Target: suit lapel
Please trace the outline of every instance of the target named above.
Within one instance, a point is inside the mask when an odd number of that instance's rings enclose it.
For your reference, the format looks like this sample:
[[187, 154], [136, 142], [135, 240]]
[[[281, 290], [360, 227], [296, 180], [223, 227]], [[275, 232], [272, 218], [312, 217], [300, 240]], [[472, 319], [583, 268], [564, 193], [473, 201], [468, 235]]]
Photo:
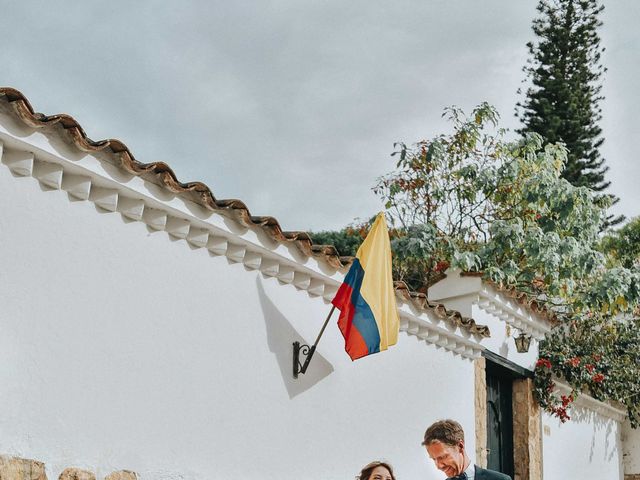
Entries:
[[486, 480], [485, 472], [487, 472], [485, 470], [475, 465], [475, 480]]

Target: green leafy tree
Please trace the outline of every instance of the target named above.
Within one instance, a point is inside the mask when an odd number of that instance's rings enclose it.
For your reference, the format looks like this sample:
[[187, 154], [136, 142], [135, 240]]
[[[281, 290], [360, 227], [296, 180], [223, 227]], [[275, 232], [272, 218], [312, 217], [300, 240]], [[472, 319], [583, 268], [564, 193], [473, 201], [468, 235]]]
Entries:
[[602, 241], [602, 250], [613, 257], [613, 261], [622, 264], [625, 268], [630, 268], [640, 263], [640, 217], [636, 217], [621, 228], [606, 235]]
[[314, 244], [319, 245], [333, 245], [341, 256], [355, 256], [360, 245], [363, 241], [367, 234], [376, 217], [374, 216], [367, 221], [360, 221], [356, 220], [351, 224], [340, 230], [334, 231], [329, 230], [309, 233]]
[[[562, 145], [542, 147], [540, 135], [530, 134], [517, 143], [506, 142], [504, 130], [497, 129], [498, 113], [487, 104], [481, 104], [468, 119], [460, 109], [447, 109], [444, 114], [453, 122], [454, 132], [409, 146], [399, 143], [397, 170], [381, 178], [374, 189], [385, 201], [393, 224], [399, 226], [400, 235], [392, 244], [399, 262], [406, 262], [405, 270], [423, 271], [422, 277], [410, 286], [419, 289], [449, 266], [486, 272], [496, 282], [511, 285], [535, 295], [543, 293], [550, 298], [573, 291], [581, 279], [583, 288], [588, 287], [586, 279], [596, 266], [603, 263], [603, 255], [591, 247], [603, 218], [603, 211], [594, 202], [590, 191], [582, 187], [575, 187], [560, 178], [567, 151]], [[570, 271], [572, 282], [566, 281]]]
[[[552, 373], [565, 379], [573, 388], [571, 399], [586, 389], [597, 393], [596, 398], [616, 400], [626, 404], [635, 426], [640, 418], [640, 404], [629, 392], [640, 391], [640, 375], [630, 375], [629, 370], [640, 361], [637, 350], [621, 356], [621, 347], [637, 345], [640, 338], [637, 315], [640, 298], [640, 270], [611, 261], [600, 249], [599, 231], [606, 214], [590, 189], [573, 185], [561, 176], [567, 157], [567, 149], [561, 144], [543, 146], [541, 135], [532, 133], [515, 142], [508, 141], [503, 130], [497, 128], [498, 115], [492, 107], [483, 103], [467, 118], [459, 108], [448, 109], [445, 113], [453, 124], [453, 132], [409, 146], [398, 143], [396, 170], [381, 178], [374, 189], [386, 202], [391, 223], [396, 227], [396, 238], [391, 242], [395, 252], [394, 267], [412, 281], [411, 288], [422, 290], [448, 266], [467, 271], [478, 271], [494, 282], [526, 292], [555, 313], [561, 323], [540, 347], [541, 364], [536, 370], [536, 390], [540, 403], [562, 419], [567, 415], [568, 399], [557, 395], [552, 384]], [[571, 359], [584, 357], [598, 344], [597, 353], [602, 356], [593, 369]]]
[[341, 256], [355, 256], [357, 250], [363, 239], [361, 237], [356, 230], [350, 227], [346, 227], [337, 231], [330, 231], [308, 232], [314, 244], [319, 245], [333, 245]]
[[[605, 180], [606, 167], [599, 150], [603, 142], [602, 131], [598, 124], [601, 118], [601, 77], [604, 71], [601, 62], [601, 55], [604, 49], [601, 45], [598, 30], [602, 23], [599, 17], [604, 8], [597, 0], [541, 0], [537, 8], [539, 15], [533, 22], [532, 28], [537, 38], [535, 42], [527, 43], [530, 59], [525, 69], [530, 84], [523, 102], [518, 104], [517, 113], [523, 124], [522, 133], [538, 133], [549, 143], [563, 142], [568, 149], [566, 165], [561, 175], [575, 186], [586, 186], [595, 191], [602, 192], [611, 184]], [[608, 224], [620, 223], [622, 218], [609, 218]], [[612, 202], [618, 201], [615, 197], [609, 196]]]

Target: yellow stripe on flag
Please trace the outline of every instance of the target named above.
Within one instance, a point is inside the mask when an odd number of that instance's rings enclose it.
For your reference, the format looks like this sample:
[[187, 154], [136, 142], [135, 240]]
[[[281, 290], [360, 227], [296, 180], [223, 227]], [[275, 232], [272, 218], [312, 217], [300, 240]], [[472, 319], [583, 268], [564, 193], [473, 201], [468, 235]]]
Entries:
[[380, 351], [385, 350], [390, 346], [397, 343], [399, 324], [392, 274], [392, 257], [388, 230], [384, 214], [380, 212], [377, 217], [371, 229], [366, 238], [359, 248], [356, 255], [364, 271], [364, 276], [361, 288], [361, 294], [371, 309], [378, 327], [380, 335]]

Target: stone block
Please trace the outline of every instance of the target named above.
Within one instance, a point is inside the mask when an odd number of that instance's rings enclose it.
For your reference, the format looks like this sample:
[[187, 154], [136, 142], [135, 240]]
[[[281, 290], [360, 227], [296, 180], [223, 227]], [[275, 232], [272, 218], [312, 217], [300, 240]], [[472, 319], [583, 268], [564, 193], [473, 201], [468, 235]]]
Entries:
[[92, 472], [73, 467], [71, 468], [66, 468], [60, 475], [58, 480], [96, 480], [95, 474]]
[[125, 470], [121, 470], [119, 471], [113, 472], [107, 476], [106, 475], [105, 480], [137, 480], [137, 474], [134, 472]]
[[44, 463], [33, 460], [16, 457], [0, 455], [0, 480], [47, 480]]
[[527, 378], [513, 381], [513, 429], [514, 461], [515, 471], [514, 480], [542, 480], [542, 450], [541, 417], [540, 409], [533, 395], [533, 385], [531, 379]]
[[475, 410], [476, 457], [475, 461], [478, 466], [483, 467], [487, 467], [487, 397], [486, 374], [486, 360], [483, 356], [474, 360], [475, 392], [474, 404]]

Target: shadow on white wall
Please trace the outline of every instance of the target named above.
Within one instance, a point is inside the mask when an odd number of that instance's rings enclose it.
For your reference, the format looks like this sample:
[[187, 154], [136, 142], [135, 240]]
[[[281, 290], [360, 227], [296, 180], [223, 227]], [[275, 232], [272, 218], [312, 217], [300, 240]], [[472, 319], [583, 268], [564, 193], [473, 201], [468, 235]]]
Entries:
[[[613, 429], [616, 422], [614, 420], [604, 418], [600, 415], [588, 409], [581, 407], [573, 407], [571, 418], [571, 422], [591, 424], [593, 428], [591, 440], [589, 456], [589, 462], [593, 461], [596, 445], [596, 441], [601, 441], [602, 437], [600, 432], [604, 430], [604, 434], [605, 442], [603, 450], [604, 460], [608, 462], [612, 461], [616, 453], [622, 451], [622, 445], [620, 444], [619, 437]], [[612, 445], [612, 439], [614, 444]]]
[[258, 294], [264, 318], [268, 344], [270, 350], [275, 356], [279, 366], [282, 379], [290, 399], [310, 388], [334, 371], [333, 366], [320, 354], [316, 351], [306, 373], [294, 379], [292, 369], [293, 362], [292, 358], [293, 352], [292, 342], [297, 341], [303, 344], [311, 344], [314, 339], [309, 340], [302, 337], [266, 294], [261, 276], [257, 276], [256, 281]]

